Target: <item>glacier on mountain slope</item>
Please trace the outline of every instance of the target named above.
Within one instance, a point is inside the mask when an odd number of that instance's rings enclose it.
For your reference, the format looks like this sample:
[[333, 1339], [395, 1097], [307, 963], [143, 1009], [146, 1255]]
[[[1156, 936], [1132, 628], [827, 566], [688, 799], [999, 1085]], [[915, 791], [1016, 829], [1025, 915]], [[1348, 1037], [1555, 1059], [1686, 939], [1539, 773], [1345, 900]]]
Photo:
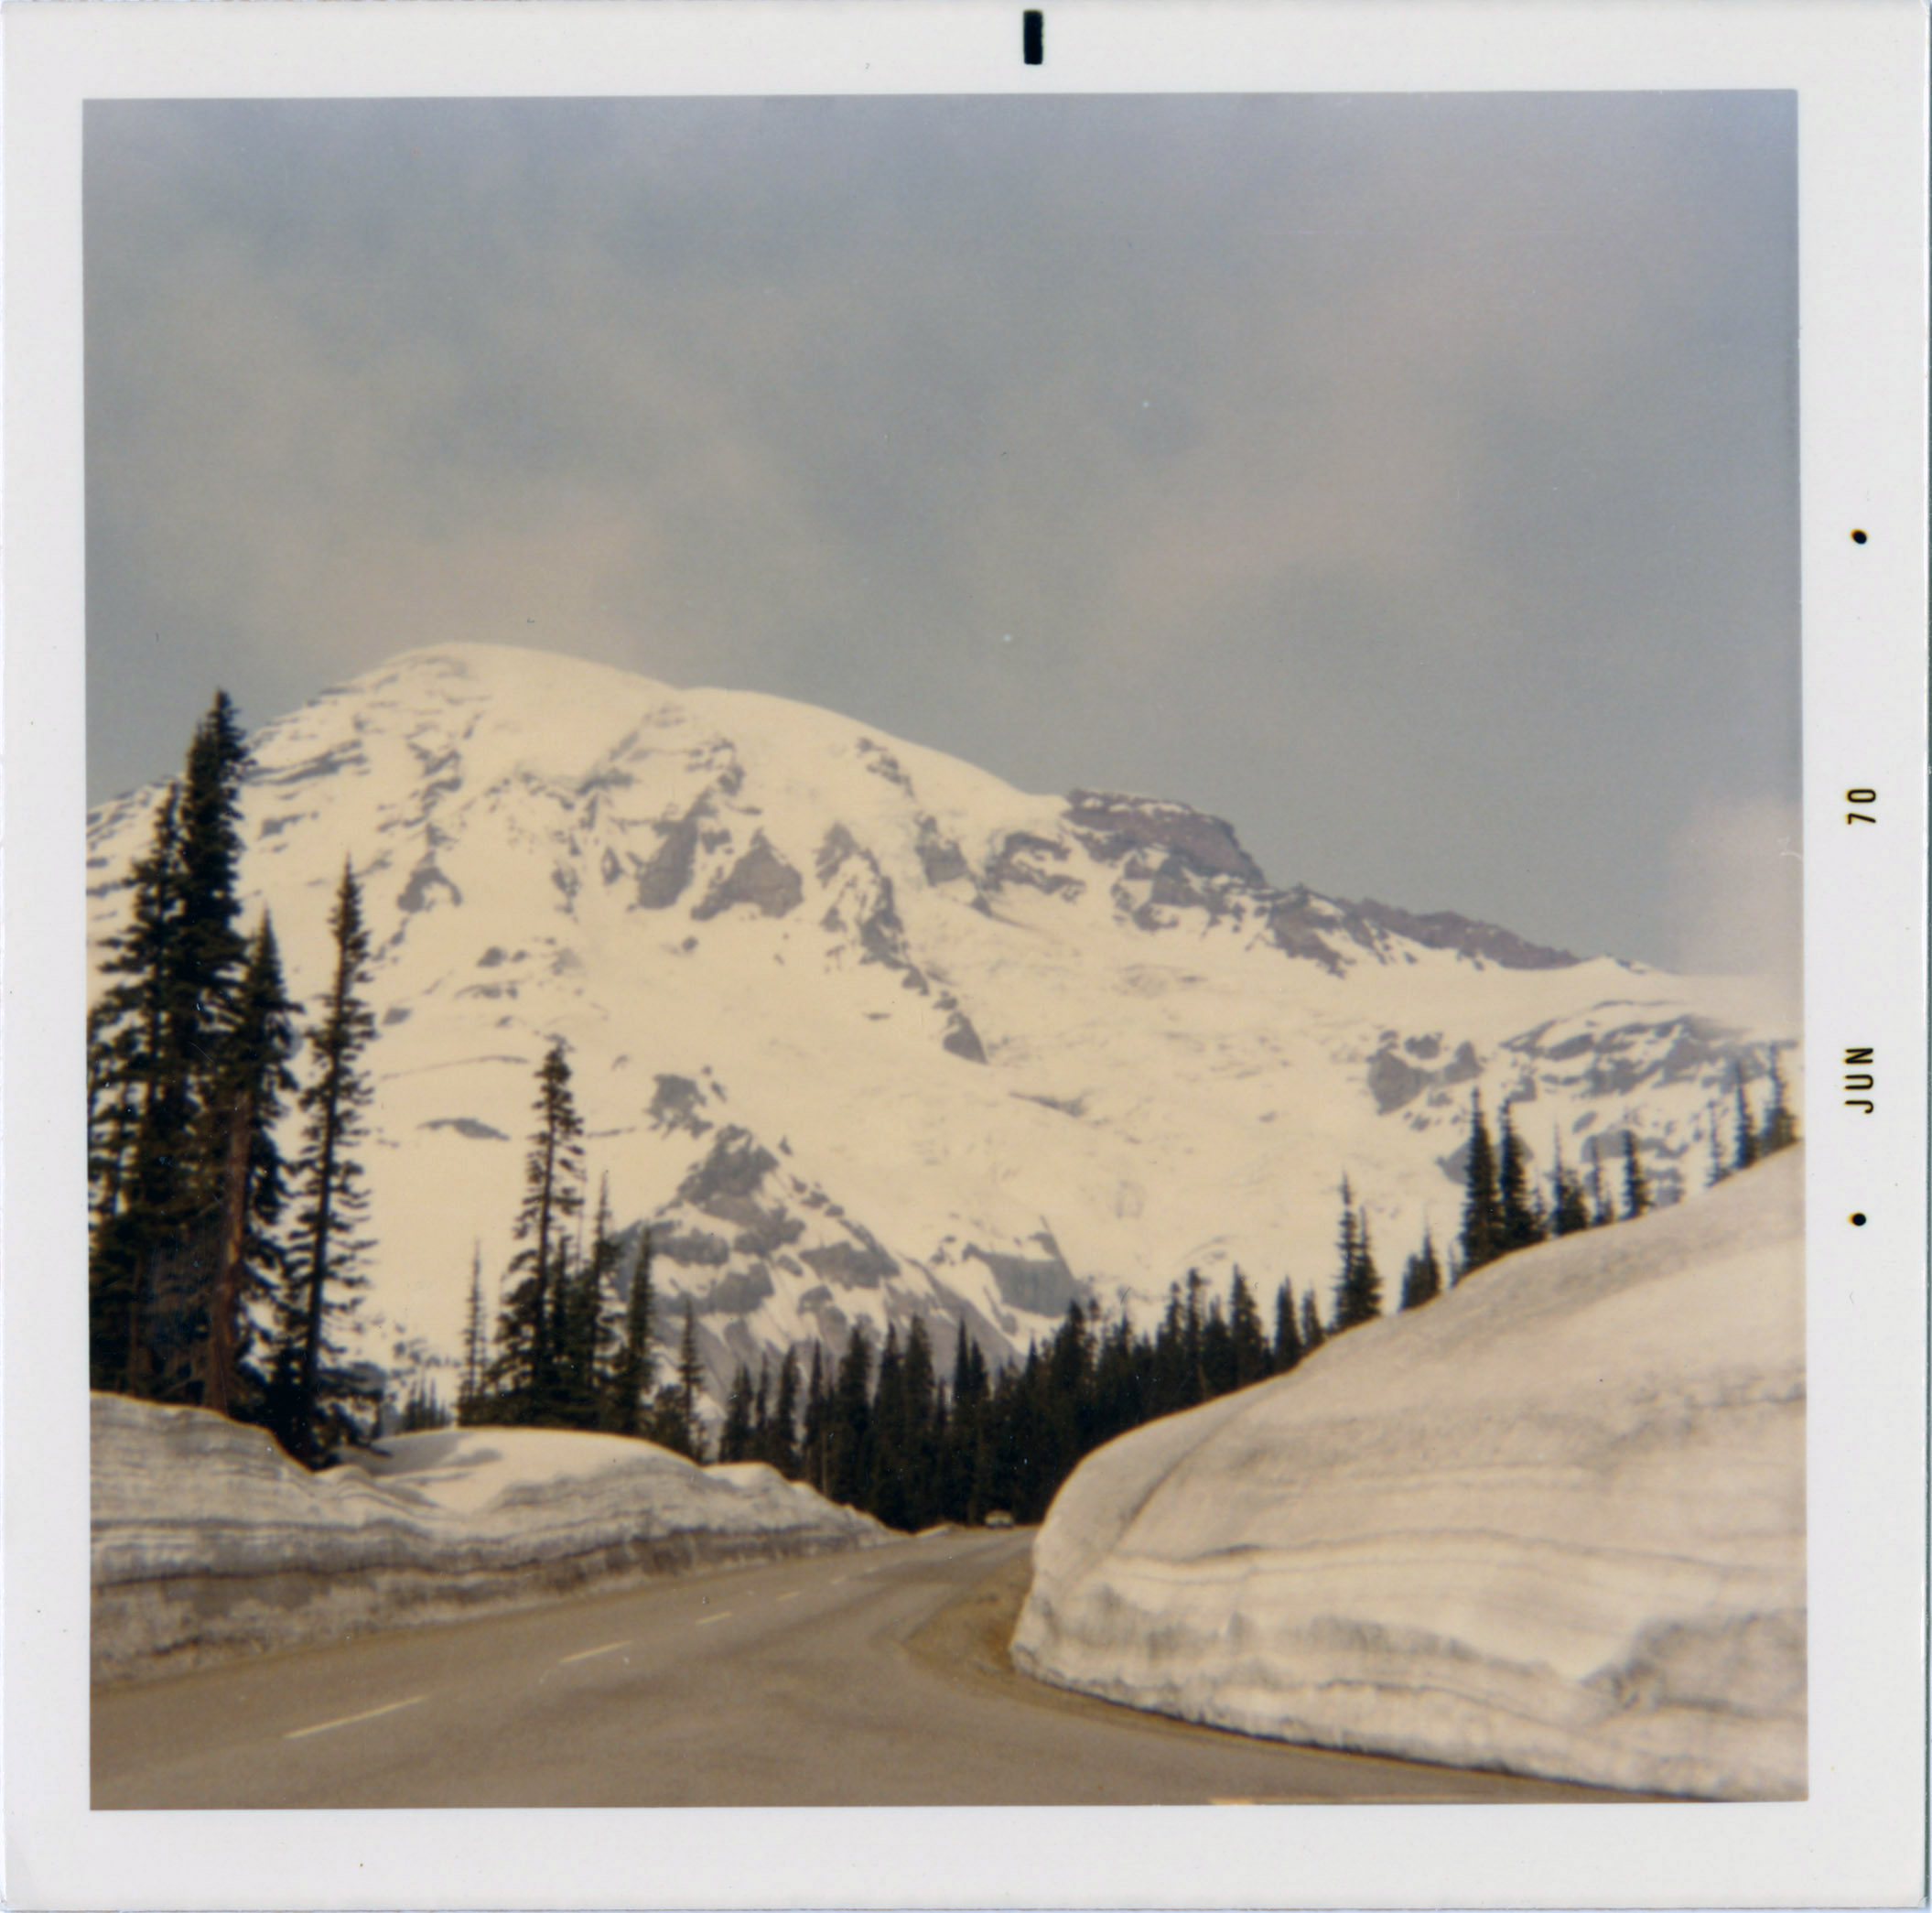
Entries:
[[1034, 1549], [1034, 1583], [1012, 1643], [1016, 1663], [1048, 1681], [1156, 1711], [1288, 1740], [1655, 1792], [1728, 1799], [1801, 1798], [1807, 1790], [1802, 1151], [1793, 1149], [1724, 1183], [1699, 1202], [1542, 1246], [1486, 1267], [1428, 1307], [1348, 1332], [1289, 1375], [1127, 1435], [1086, 1458], [1056, 1498]]
[[512, 1428], [452, 1429], [396, 1436], [319, 1475], [291, 1463], [265, 1432], [207, 1412], [96, 1393], [92, 1402], [92, 1656], [97, 1680], [179, 1666], [238, 1650], [295, 1645], [354, 1630], [461, 1615], [545, 1598], [576, 1588], [721, 1562], [874, 1545], [890, 1538], [872, 1518], [834, 1504], [761, 1464], [706, 1469], [651, 1443], [613, 1435]]
[[[449, 644], [406, 654], [260, 730], [242, 816], [248, 909], [272, 905], [295, 993], [314, 1000], [328, 971], [327, 913], [345, 856], [355, 859], [374, 943], [371, 1301], [354, 1349], [399, 1378], [459, 1348], [473, 1244], [493, 1285], [507, 1259], [536, 1065], [551, 1040], [568, 1045], [593, 1177], [608, 1172], [617, 1216], [653, 1222], [667, 1340], [688, 1297], [713, 1392], [745, 1361], [925, 1314], [944, 1356], [960, 1323], [997, 1358], [1052, 1329], [1074, 1297], [1132, 1298], [1145, 1315], [1189, 1266], [1220, 1286], [1237, 1261], [1259, 1285], [1327, 1283], [1339, 1173], [1350, 1171], [1386, 1266], [1454, 1216], [1472, 1088], [1515, 1111], [1539, 1170], [1558, 1135], [1573, 1161], [1635, 1130], [1661, 1190], [1700, 1182], [1708, 1106], [1793, 1032], [1731, 984], [1540, 950], [1493, 927], [1271, 889], [1224, 823], [1182, 805], [1088, 793], [1044, 798], [826, 711], [746, 692], [685, 691], [548, 654]], [[146, 847], [157, 792], [106, 805], [90, 820], [90, 895], [95, 958], [125, 915], [127, 867]]]

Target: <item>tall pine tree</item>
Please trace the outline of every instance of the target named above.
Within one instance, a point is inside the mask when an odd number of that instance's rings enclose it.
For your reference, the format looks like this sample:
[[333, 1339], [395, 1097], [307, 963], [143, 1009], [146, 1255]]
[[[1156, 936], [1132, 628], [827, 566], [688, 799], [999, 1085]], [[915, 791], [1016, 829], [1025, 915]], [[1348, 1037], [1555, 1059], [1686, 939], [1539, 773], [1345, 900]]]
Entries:
[[1304, 1352], [1302, 1337], [1298, 1324], [1296, 1304], [1290, 1281], [1284, 1279], [1277, 1292], [1275, 1314], [1275, 1328], [1272, 1352], [1272, 1365], [1274, 1373], [1285, 1373], [1299, 1364]]
[[1345, 1176], [1342, 1183], [1343, 1216], [1338, 1243], [1340, 1267], [1335, 1283], [1333, 1329], [1337, 1334], [1376, 1318], [1381, 1313], [1380, 1283], [1372, 1255], [1365, 1213], [1355, 1209], [1350, 1183]]
[[1473, 1097], [1462, 1220], [1460, 1243], [1462, 1270], [1464, 1276], [1484, 1266], [1505, 1251], [1504, 1228], [1494, 1149], [1478, 1092]]
[[1509, 1103], [1504, 1103], [1501, 1114], [1500, 1158], [1497, 1181], [1501, 1233], [1499, 1253], [1511, 1253], [1544, 1239], [1544, 1226], [1532, 1203], [1526, 1150], [1514, 1126]]
[[1424, 1241], [1419, 1250], [1410, 1256], [1405, 1266], [1399, 1305], [1403, 1312], [1418, 1308], [1435, 1299], [1442, 1289], [1442, 1271], [1430, 1232], [1426, 1229]]
[[360, 991], [366, 981], [372, 955], [353, 869], [346, 863], [329, 923], [336, 959], [321, 1017], [307, 1032], [315, 1075], [300, 1094], [304, 1145], [295, 1171], [300, 1195], [296, 1243], [281, 1302], [275, 1372], [270, 1383], [269, 1423], [289, 1454], [313, 1467], [350, 1426], [341, 1405], [351, 1391], [332, 1363], [340, 1353], [330, 1325], [349, 1313], [364, 1281], [359, 1264], [368, 1244], [355, 1234], [367, 1207], [362, 1167], [352, 1152], [364, 1135], [364, 1111], [373, 1091], [361, 1062], [376, 1032], [373, 1018]]
[[1734, 1065], [1735, 1086], [1735, 1124], [1737, 1134], [1733, 1169], [1741, 1172], [1753, 1166], [1760, 1158], [1762, 1140], [1749, 1101], [1742, 1062]]
[[1635, 1219], [1651, 1207], [1651, 1194], [1648, 1183], [1642, 1167], [1635, 1131], [1627, 1129], [1624, 1131], [1625, 1220]]
[[274, 1298], [283, 1272], [283, 1248], [275, 1233], [285, 1203], [286, 1177], [276, 1135], [285, 1098], [297, 1087], [289, 1063], [297, 1044], [295, 1020], [299, 1009], [286, 995], [272, 924], [265, 913], [249, 948], [247, 964], [217, 1040], [198, 1152], [210, 1185], [204, 1200], [218, 1215], [200, 1404], [214, 1412], [233, 1413], [247, 1397], [259, 1397], [264, 1378], [246, 1369], [252, 1307]]
[[1585, 1188], [1580, 1175], [1565, 1164], [1560, 1135], [1553, 1134], [1553, 1156], [1551, 1220], [1551, 1233], [1559, 1237], [1585, 1230], [1592, 1225]]
[[487, 1321], [483, 1308], [480, 1244], [473, 1244], [472, 1276], [466, 1313], [463, 1340], [463, 1367], [457, 1404], [458, 1420], [466, 1422], [476, 1419], [482, 1403], [484, 1381], [489, 1358]]
[[607, 1385], [605, 1423], [613, 1432], [636, 1437], [646, 1433], [655, 1381], [654, 1325], [655, 1301], [653, 1276], [653, 1240], [648, 1227], [641, 1232], [637, 1259], [625, 1299], [623, 1324], [618, 1351], [612, 1363]]
[[526, 1160], [523, 1199], [514, 1230], [521, 1246], [509, 1265], [513, 1284], [500, 1324], [493, 1383], [507, 1420], [541, 1425], [555, 1423], [566, 1407], [562, 1371], [562, 1273], [570, 1221], [582, 1210], [584, 1169], [581, 1124], [571, 1088], [571, 1074], [561, 1042], [556, 1042], [539, 1067], [534, 1127]]
[[1771, 1099], [1762, 1134], [1761, 1153], [1767, 1155], [1793, 1145], [1797, 1140], [1797, 1123], [1787, 1103], [1787, 1093], [1778, 1058], [1778, 1048], [1774, 1044], [1769, 1052], [1768, 1069], [1771, 1089]]

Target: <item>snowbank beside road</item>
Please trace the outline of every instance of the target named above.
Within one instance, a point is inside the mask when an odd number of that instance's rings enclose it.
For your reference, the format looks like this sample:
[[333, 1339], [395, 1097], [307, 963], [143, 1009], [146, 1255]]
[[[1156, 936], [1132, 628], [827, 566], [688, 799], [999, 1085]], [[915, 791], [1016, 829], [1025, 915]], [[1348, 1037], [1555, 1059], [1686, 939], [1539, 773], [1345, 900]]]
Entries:
[[613, 1436], [505, 1428], [455, 1429], [392, 1438], [375, 1454], [314, 1475], [289, 1461], [264, 1433], [209, 1413], [97, 1394], [92, 1398], [92, 1670], [99, 1680], [187, 1664], [241, 1648], [286, 1646], [345, 1631], [459, 1615], [490, 1605], [537, 1599], [597, 1582], [720, 1562], [871, 1544], [887, 1537], [880, 1525], [760, 1465], [707, 1469], [646, 1443]]
[[1350, 1332], [1292, 1374], [1126, 1436], [1088, 1457], [1057, 1497], [1035, 1548], [1035, 1580], [1012, 1646], [1015, 1662], [1044, 1679], [1139, 1706], [1284, 1739], [1638, 1789], [1720, 1798], [1802, 1797], [1806, 1790], [1802, 1151], [1793, 1149], [1684, 1205], [1524, 1252], [1483, 1270], [1425, 1309]]

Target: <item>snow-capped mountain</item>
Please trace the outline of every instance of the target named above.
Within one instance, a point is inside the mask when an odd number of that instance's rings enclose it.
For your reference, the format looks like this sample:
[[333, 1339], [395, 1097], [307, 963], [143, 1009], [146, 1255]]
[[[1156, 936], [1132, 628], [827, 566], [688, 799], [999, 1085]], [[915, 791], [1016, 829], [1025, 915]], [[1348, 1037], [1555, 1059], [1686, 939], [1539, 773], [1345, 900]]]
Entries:
[[[364, 1353], [391, 1366], [456, 1352], [475, 1242], [490, 1281], [508, 1259], [538, 1061], [554, 1038], [567, 1044], [593, 1178], [607, 1174], [617, 1216], [653, 1223], [662, 1292], [694, 1299], [714, 1380], [764, 1352], [925, 1313], [944, 1350], [961, 1320], [996, 1356], [1052, 1326], [1074, 1296], [1132, 1297], [1144, 1316], [1191, 1266], [1219, 1285], [1236, 1261], [1267, 1293], [1285, 1276], [1328, 1290], [1342, 1173], [1366, 1206], [1386, 1278], [1431, 1224], [1440, 1243], [1454, 1229], [1472, 1088], [1493, 1112], [1506, 1098], [1540, 1171], [1635, 1130], [1662, 1195], [1702, 1187], [1708, 1105], [1797, 1032], [1757, 1021], [1731, 985], [1541, 948], [1495, 926], [1271, 887], [1224, 822], [1178, 804], [1089, 792], [1046, 798], [826, 711], [754, 693], [677, 690], [610, 668], [511, 648], [449, 644], [406, 654], [258, 731], [244, 805], [245, 888], [272, 911], [296, 995], [316, 997], [329, 969], [328, 909], [346, 856], [360, 873], [376, 955], [370, 996], [380, 1023], [368, 1167], [375, 1249]], [[108, 804], [89, 820], [94, 947], [119, 926], [158, 791]]]

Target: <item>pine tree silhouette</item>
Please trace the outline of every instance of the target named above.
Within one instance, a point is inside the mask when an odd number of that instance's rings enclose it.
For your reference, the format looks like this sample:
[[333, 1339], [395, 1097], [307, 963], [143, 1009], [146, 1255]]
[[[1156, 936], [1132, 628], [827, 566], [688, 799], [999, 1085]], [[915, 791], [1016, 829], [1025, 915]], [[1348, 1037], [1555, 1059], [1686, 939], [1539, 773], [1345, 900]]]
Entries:
[[1525, 1149], [1514, 1127], [1509, 1103], [1502, 1107], [1498, 1190], [1501, 1228], [1500, 1252], [1510, 1253], [1542, 1241], [1545, 1232], [1541, 1218], [1535, 1213], [1530, 1197]]
[[1769, 1051], [1768, 1068], [1771, 1088], [1771, 1100], [1762, 1133], [1761, 1154], [1767, 1155], [1793, 1145], [1797, 1140], [1796, 1121], [1787, 1106], [1786, 1089], [1778, 1059], [1778, 1046], [1774, 1044]]
[[1299, 1364], [1304, 1352], [1302, 1338], [1298, 1324], [1295, 1299], [1290, 1281], [1285, 1278], [1277, 1292], [1272, 1361], [1274, 1373], [1285, 1373]]
[[563, 1375], [563, 1267], [569, 1224], [582, 1210], [584, 1169], [581, 1124], [571, 1088], [571, 1074], [561, 1042], [553, 1043], [539, 1068], [534, 1128], [526, 1159], [523, 1198], [515, 1225], [515, 1239], [522, 1245], [509, 1265], [513, 1282], [498, 1331], [498, 1352], [491, 1380], [507, 1420], [539, 1425], [556, 1423], [568, 1407]]
[[1504, 1231], [1494, 1151], [1478, 1092], [1473, 1096], [1464, 1204], [1460, 1243], [1462, 1268], [1464, 1276], [1487, 1264], [1505, 1250]]
[[1733, 1164], [1734, 1170], [1741, 1171], [1753, 1167], [1761, 1154], [1761, 1138], [1750, 1106], [1742, 1063], [1734, 1065], [1737, 1140]]
[[1625, 1181], [1625, 1220], [1635, 1219], [1651, 1208], [1651, 1195], [1648, 1183], [1642, 1169], [1635, 1132], [1627, 1128], [1624, 1133]]
[[312, 1467], [352, 1429], [344, 1402], [355, 1391], [334, 1364], [340, 1352], [330, 1325], [350, 1313], [365, 1281], [360, 1266], [370, 1244], [355, 1232], [368, 1207], [361, 1165], [351, 1153], [366, 1133], [364, 1112], [373, 1092], [361, 1061], [375, 1034], [374, 1018], [359, 992], [367, 978], [371, 952], [354, 871], [346, 862], [329, 924], [337, 957], [320, 1020], [307, 1033], [316, 1074], [298, 1099], [305, 1119], [303, 1149], [295, 1170], [303, 1202], [297, 1219], [297, 1235], [280, 1305], [275, 1367], [269, 1385], [268, 1423], [290, 1455]]
[[1442, 1272], [1430, 1234], [1426, 1230], [1422, 1247], [1409, 1258], [1405, 1267], [1399, 1308], [1405, 1312], [1421, 1307], [1440, 1294], [1442, 1285]]

